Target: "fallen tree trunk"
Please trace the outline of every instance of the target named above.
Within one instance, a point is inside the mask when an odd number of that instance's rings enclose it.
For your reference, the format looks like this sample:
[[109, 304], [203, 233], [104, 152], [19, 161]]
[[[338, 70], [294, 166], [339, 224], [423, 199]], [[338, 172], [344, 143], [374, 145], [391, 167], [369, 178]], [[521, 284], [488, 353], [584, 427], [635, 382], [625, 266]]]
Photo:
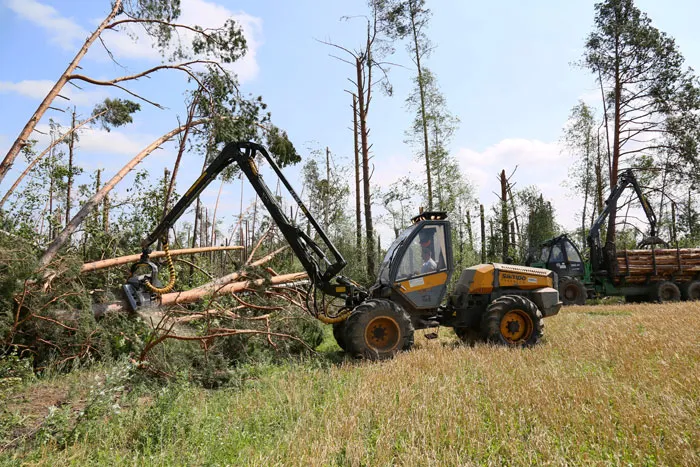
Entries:
[[[266, 282], [272, 285], [278, 285], [303, 280], [307, 278], [307, 273], [301, 272], [271, 277], [270, 279], [262, 279], [234, 282], [217, 287], [203, 286], [199, 288], [181, 292], [174, 292], [162, 295], [160, 299], [159, 307], [181, 304], [193, 303], [206, 297], [210, 294], [218, 295], [231, 294], [239, 292], [252, 287], [264, 286]], [[107, 314], [117, 312], [126, 312], [129, 308], [125, 301], [106, 304], [98, 304], [93, 306], [93, 312], [96, 317], [101, 317]]]
[[307, 279], [308, 275], [304, 272], [302, 273], [294, 273], [271, 277], [269, 280], [265, 279], [261, 279], [238, 282], [234, 282], [214, 289], [208, 288], [201, 288], [180, 292], [169, 293], [161, 296], [160, 306], [167, 306], [171, 305], [192, 303], [201, 299], [211, 293], [217, 295], [221, 295], [239, 292], [247, 288], [263, 286], [266, 282], [275, 285]]
[[[135, 262], [139, 260], [142, 255], [139, 254], [125, 256], [97, 261], [83, 264], [80, 272], [84, 273]], [[202, 253], [216, 251], [223, 251], [238, 250], [244, 248], [241, 246], [215, 246], [213, 247], [204, 247], [170, 250], [170, 255], [173, 256]], [[164, 257], [165, 251], [153, 251], [148, 257], [152, 259]]]

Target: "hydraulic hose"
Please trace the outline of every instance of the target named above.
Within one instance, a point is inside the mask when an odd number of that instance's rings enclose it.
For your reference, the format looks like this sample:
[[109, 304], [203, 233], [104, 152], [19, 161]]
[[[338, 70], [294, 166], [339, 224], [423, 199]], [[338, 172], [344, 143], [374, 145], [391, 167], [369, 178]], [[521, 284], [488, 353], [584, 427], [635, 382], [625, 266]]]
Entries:
[[334, 324], [339, 323], [347, 319], [349, 315], [350, 315], [352, 311], [351, 309], [347, 309], [347, 310], [334, 317], [330, 317], [324, 314], [318, 314], [316, 317], [318, 320], [326, 324]]
[[163, 248], [169, 272], [169, 282], [164, 287], [160, 288], [153, 285], [147, 279], [144, 283], [147, 289], [156, 294], [161, 295], [170, 292], [174, 287], [176, 281], [176, 277], [174, 265], [169, 251], [169, 246], [167, 237], [162, 240], [163, 244]]

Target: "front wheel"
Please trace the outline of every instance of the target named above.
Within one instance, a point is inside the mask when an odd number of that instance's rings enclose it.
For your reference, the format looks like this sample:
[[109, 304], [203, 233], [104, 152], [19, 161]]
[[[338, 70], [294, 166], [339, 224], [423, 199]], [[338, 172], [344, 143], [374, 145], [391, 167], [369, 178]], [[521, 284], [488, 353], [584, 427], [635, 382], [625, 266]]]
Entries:
[[345, 323], [345, 338], [346, 350], [354, 356], [377, 360], [391, 358], [400, 351], [408, 350], [413, 344], [414, 338], [414, 328], [408, 314], [396, 303], [386, 300], [373, 299], [365, 302], [356, 307]]
[[481, 327], [484, 338], [489, 342], [514, 347], [526, 347], [535, 345], [542, 337], [544, 324], [541, 312], [534, 303], [525, 297], [511, 295], [498, 298], [491, 303], [482, 317]]

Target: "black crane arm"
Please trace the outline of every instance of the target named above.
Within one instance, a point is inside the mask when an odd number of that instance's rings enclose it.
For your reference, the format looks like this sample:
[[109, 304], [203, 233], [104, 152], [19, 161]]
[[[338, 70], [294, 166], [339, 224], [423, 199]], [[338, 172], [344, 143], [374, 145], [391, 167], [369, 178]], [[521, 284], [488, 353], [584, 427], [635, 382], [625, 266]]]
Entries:
[[[312, 284], [327, 294], [344, 298], [351, 304], [358, 300], [357, 295], [360, 291], [355, 283], [338, 274], [348, 264], [303, 203], [268, 152], [262, 145], [250, 142], [233, 142], [227, 144], [221, 152], [211, 163], [154, 230], [142, 241], [143, 255], [140, 264], [149, 264], [148, 255], [152, 244], [167, 235], [168, 231], [200, 194], [226, 167], [235, 162], [246, 176], [306, 271]], [[258, 171], [254, 158], [259, 153], [270, 165], [289, 192], [333, 258], [328, 258], [321, 246], [288, 218]], [[334, 278], [339, 285], [330, 284]]]
[[656, 228], [657, 220], [654, 212], [643, 193], [631, 169], [627, 169], [619, 175], [618, 181], [617, 185], [613, 188], [605, 203], [603, 210], [592, 225], [587, 238], [590, 250], [590, 256], [593, 271], [598, 271], [606, 267], [606, 262], [604, 256], [600, 230], [610, 213], [611, 205], [617, 205], [617, 201], [628, 186], [632, 186], [642, 206], [650, 226], [650, 238], [656, 239]]

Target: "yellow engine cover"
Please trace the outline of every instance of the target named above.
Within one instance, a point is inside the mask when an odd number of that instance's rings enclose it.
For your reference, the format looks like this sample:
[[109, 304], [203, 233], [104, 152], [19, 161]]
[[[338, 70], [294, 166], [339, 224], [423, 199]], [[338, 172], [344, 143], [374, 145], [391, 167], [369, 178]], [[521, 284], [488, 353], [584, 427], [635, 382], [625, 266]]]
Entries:
[[474, 266], [468, 269], [473, 270], [474, 274], [469, 287], [469, 294], [482, 294], [491, 293], [494, 288], [516, 288], [526, 290], [530, 290], [553, 286], [553, 273], [545, 269], [527, 267], [507, 264], [494, 263], [492, 264], [483, 264]]

